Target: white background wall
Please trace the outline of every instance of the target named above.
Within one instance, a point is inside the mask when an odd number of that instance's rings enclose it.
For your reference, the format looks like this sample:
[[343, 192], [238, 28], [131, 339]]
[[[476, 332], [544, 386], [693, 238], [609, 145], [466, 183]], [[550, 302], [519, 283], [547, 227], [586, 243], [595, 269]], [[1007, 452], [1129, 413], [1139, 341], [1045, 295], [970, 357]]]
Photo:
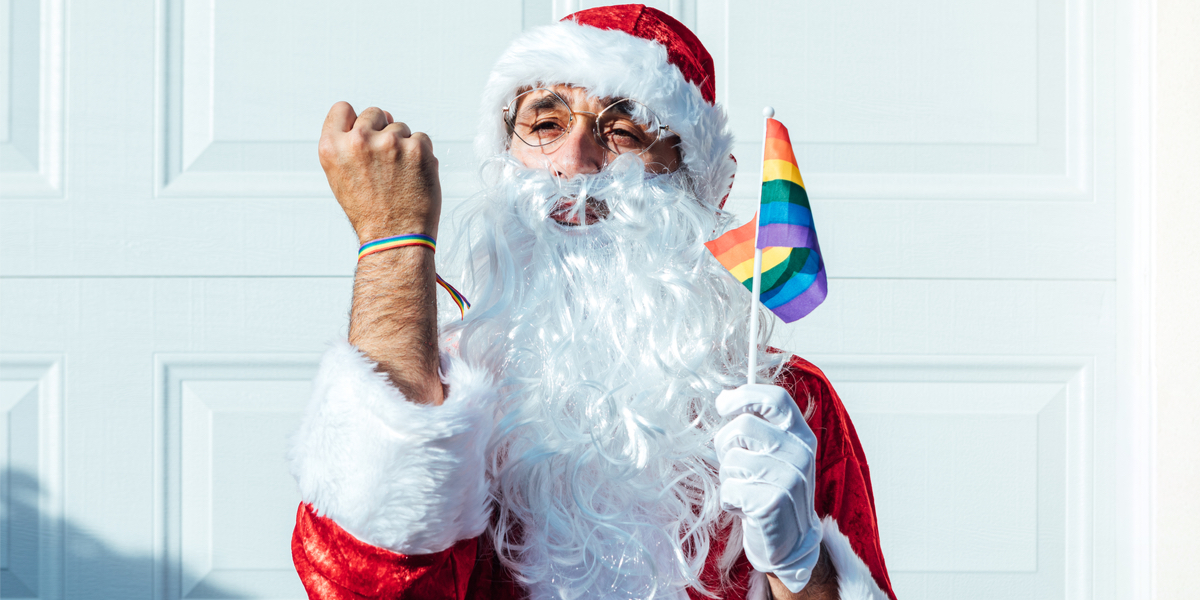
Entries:
[[[190, 598], [298, 596], [286, 544], [297, 497], [281, 459], [319, 353], [346, 325], [355, 241], [319, 173], [314, 148], [320, 120], [333, 100], [381, 105], [435, 138], [448, 206], [458, 205], [474, 187], [470, 149], [480, 88], [495, 56], [518, 32], [593, 3], [574, 0], [459, 2], [224, 0], [0, 0], [0, 268], [0, 501], [0, 597]], [[822, 365], [850, 408], [871, 461], [885, 554], [901, 598], [1143, 598], [1150, 585], [1150, 388], [1141, 375], [1148, 339], [1151, 239], [1132, 216], [1149, 215], [1152, 6], [1144, 0], [852, 0], [834, 3], [668, 0], [656, 3], [694, 28], [716, 59], [718, 99], [728, 108], [744, 166], [729, 207], [747, 217], [752, 213], [760, 108], [770, 102], [790, 129], [809, 189], [831, 277], [831, 299], [812, 316], [778, 331], [777, 343]], [[1189, 360], [1158, 371], [1164, 444], [1184, 422]], [[1188, 508], [1165, 487], [1180, 482], [1163, 458], [1158, 501], [1181, 518], [1160, 523], [1159, 565], [1184, 567], [1190, 554], [1168, 552]], [[1170, 178], [1194, 166], [1159, 145], [1159, 198], [1191, 200], [1190, 188]], [[1173, 110], [1164, 91], [1159, 122], [1159, 144], [1186, 144], [1187, 94]], [[1159, 287], [1158, 344], [1176, 343], [1175, 296]], [[1160, 44], [1189, 35], [1185, 21], [1161, 13]], [[1185, 222], [1164, 203], [1157, 212], [1163, 241]], [[1158, 248], [1160, 287], [1177, 248]], [[1173, 67], [1159, 46], [1159, 85]], [[1158, 357], [1184, 354], [1159, 345]]]
[[1155, 162], [1157, 196], [1156, 200], [1155, 363], [1157, 374], [1157, 492], [1156, 521], [1157, 597], [1165, 599], [1195, 597], [1197, 588], [1197, 566], [1200, 556], [1200, 354], [1200, 234], [1200, 126], [1200, 4], [1192, 0], [1159, 0], [1157, 4], [1157, 94]]

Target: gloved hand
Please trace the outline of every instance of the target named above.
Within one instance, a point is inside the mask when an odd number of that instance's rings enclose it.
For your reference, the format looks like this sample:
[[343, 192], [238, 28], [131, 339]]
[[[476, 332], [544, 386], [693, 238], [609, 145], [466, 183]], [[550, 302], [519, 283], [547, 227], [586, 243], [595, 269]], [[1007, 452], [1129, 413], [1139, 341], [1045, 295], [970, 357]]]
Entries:
[[715, 402], [720, 416], [738, 415], [719, 430], [714, 440], [719, 463], [720, 495], [723, 508], [739, 516], [742, 521], [744, 536], [743, 546], [750, 563], [757, 571], [774, 574], [791, 592], [798, 592], [807, 585], [820, 554], [821, 524], [814, 508], [816, 438], [804, 420], [796, 404], [784, 389], [775, 385], [751, 384], [720, 393]]

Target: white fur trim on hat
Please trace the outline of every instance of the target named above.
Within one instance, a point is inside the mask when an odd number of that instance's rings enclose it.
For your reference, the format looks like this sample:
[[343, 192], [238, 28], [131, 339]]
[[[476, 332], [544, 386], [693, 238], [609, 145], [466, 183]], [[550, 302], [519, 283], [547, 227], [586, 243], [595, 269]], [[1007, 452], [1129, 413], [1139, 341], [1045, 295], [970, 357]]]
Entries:
[[314, 386], [314, 393], [301, 427], [293, 437], [288, 460], [304, 501], [312, 504], [318, 515], [327, 516], [359, 540], [403, 554], [426, 554], [444, 550], [459, 540], [481, 535], [490, 517], [488, 486], [485, 476], [485, 448], [494, 424], [495, 388], [489, 375], [457, 359], [443, 356], [443, 379], [450, 391], [442, 406], [420, 405], [408, 401], [361, 351], [343, 340], [325, 353]]
[[591, 94], [602, 97], [615, 96], [632, 98], [649, 106], [670, 129], [680, 136], [684, 166], [693, 179], [701, 199], [716, 206], [727, 194], [737, 165], [731, 158], [733, 139], [726, 126], [726, 116], [722, 108], [705, 101], [698, 87], [687, 81], [679, 70], [669, 62], [666, 48], [659, 43], [614, 30], [605, 30], [569, 21], [561, 21], [555, 24], [531, 30], [516, 40], [498, 60], [489, 78], [483, 98], [481, 127], [475, 146], [482, 159], [493, 156], [507, 149], [508, 135], [502, 120], [502, 111], [521, 87], [535, 85], [570, 84], [588, 89]]

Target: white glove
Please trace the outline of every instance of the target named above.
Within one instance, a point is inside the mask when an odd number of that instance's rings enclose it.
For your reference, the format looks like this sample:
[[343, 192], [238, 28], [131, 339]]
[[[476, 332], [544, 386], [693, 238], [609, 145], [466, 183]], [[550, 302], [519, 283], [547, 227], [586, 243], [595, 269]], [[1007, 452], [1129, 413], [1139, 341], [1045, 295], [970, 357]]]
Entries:
[[743, 547], [750, 563], [757, 571], [774, 574], [792, 592], [797, 593], [806, 586], [819, 557], [822, 533], [820, 521], [814, 509], [816, 438], [804, 420], [796, 404], [783, 388], [771, 385], [750, 384], [720, 393], [715, 401], [720, 416], [738, 415], [717, 432], [715, 446], [719, 463], [720, 495], [723, 509], [741, 517], [744, 535]]

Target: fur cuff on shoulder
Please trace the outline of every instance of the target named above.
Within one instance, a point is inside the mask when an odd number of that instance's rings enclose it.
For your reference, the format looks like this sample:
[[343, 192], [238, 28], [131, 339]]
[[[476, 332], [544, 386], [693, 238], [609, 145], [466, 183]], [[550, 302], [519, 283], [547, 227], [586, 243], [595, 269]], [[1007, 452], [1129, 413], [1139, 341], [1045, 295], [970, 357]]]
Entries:
[[362, 541], [403, 554], [427, 554], [444, 550], [458, 541], [482, 534], [490, 516], [488, 487], [485, 477], [485, 451], [494, 423], [496, 389], [488, 373], [470, 367], [458, 359], [443, 357], [443, 380], [450, 388], [443, 406], [416, 405], [406, 399], [361, 351], [341, 340], [324, 355], [314, 386], [314, 393], [301, 426], [293, 438], [288, 458], [303, 500], [313, 505], [318, 515], [325, 516]]
[[830, 515], [822, 518], [822, 543], [829, 556], [837, 574], [839, 586], [839, 599], [844, 600], [890, 600], [874, 580], [869, 568], [855, 552], [847, 536], [841, 533], [836, 521]]

